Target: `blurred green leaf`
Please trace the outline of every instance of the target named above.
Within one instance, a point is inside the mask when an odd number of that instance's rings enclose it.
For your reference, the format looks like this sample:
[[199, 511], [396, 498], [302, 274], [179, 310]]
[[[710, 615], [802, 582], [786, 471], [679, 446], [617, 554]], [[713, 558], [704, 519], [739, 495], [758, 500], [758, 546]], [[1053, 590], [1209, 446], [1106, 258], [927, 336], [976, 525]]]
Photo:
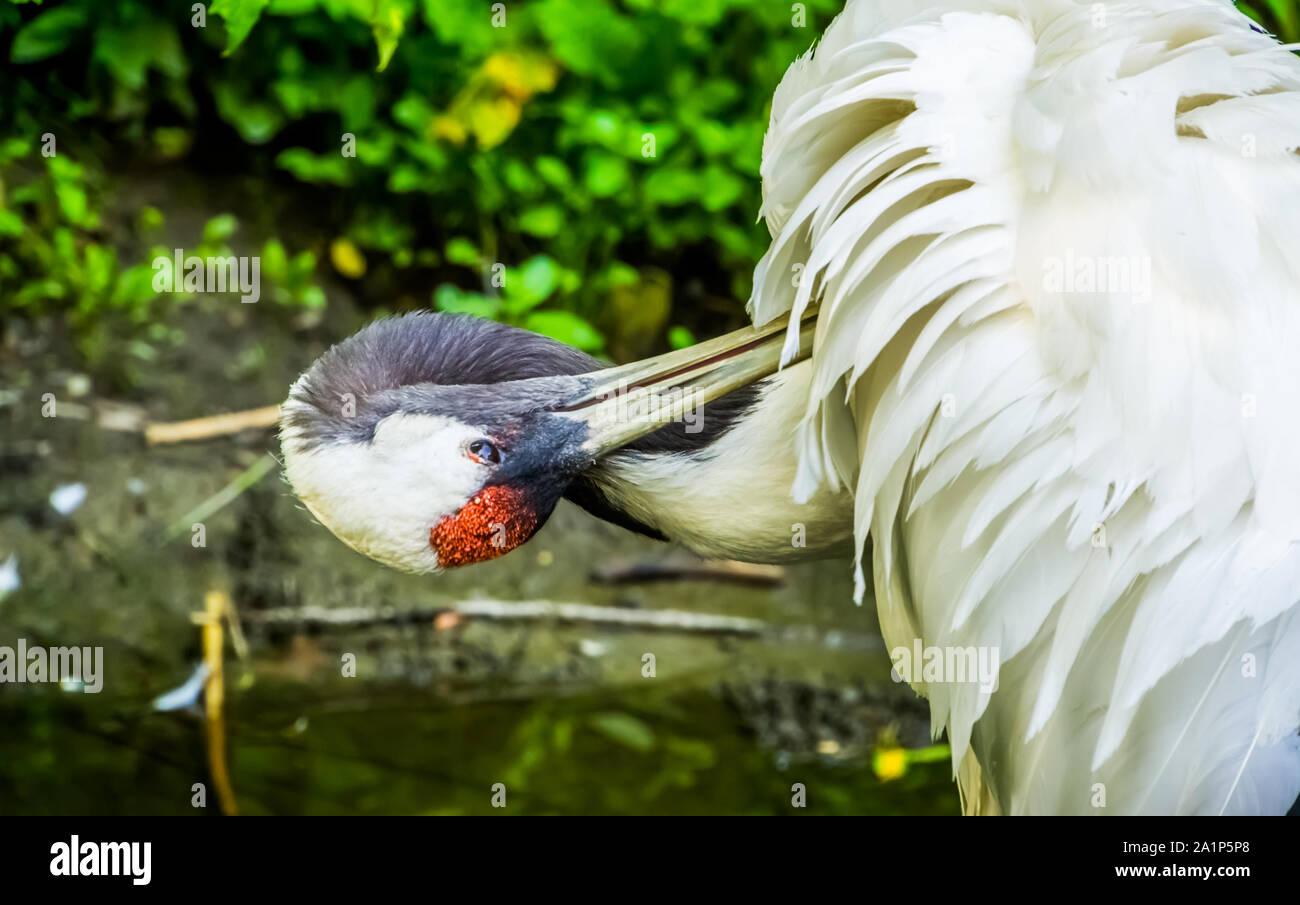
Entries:
[[738, 176], [726, 169], [716, 166], [709, 166], [703, 174], [704, 191], [700, 200], [707, 211], [719, 211], [739, 200], [744, 192], [745, 184]]
[[522, 325], [526, 329], [549, 336], [557, 340], [582, 350], [591, 352], [598, 351], [603, 345], [603, 338], [599, 331], [579, 315], [565, 311], [537, 311], [528, 315]]
[[628, 182], [629, 170], [627, 162], [623, 159], [606, 154], [589, 154], [584, 180], [587, 189], [594, 197], [607, 198], [624, 189]]
[[457, 48], [462, 55], [477, 59], [494, 41], [494, 32], [491, 20], [491, 10], [488, 5], [466, 0], [423, 0], [423, 11], [425, 21], [444, 44]]
[[285, 116], [277, 107], [267, 102], [249, 98], [245, 92], [251, 93], [247, 87], [219, 81], [212, 85], [213, 96], [222, 119], [235, 128], [243, 140], [254, 145], [262, 144], [270, 140], [283, 125]]
[[261, 273], [263, 277], [274, 283], [282, 283], [286, 281], [288, 276], [288, 257], [283, 243], [277, 239], [270, 239], [264, 244], [261, 254]]
[[[539, 255], [531, 258], [522, 265], [517, 276], [519, 290], [515, 293], [527, 307], [543, 301], [550, 296], [558, 284], [560, 276], [560, 269], [552, 259], [544, 255]], [[513, 282], [507, 286], [513, 288]]]
[[245, 40], [268, 4], [269, 0], [213, 0], [210, 10], [213, 14], [222, 17], [226, 24], [227, 34], [227, 46], [224, 54], [228, 55], [234, 52]]
[[88, 212], [88, 199], [84, 188], [77, 183], [61, 181], [55, 185], [56, 196], [60, 207], [65, 218], [72, 223], [80, 225], [86, 220]]
[[6, 210], [0, 210], [0, 236], [15, 237], [22, 235], [25, 228], [21, 217], [12, 211]]
[[594, 77], [607, 86], [617, 85], [627, 62], [635, 56], [641, 44], [641, 34], [632, 22], [619, 14], [607, 0], [541, 0], [535, 7], [535, 21], [556, 55], [569, 69], [581, 75]]
[[444, 251], [444, 256], [448, 262], [477, 269], [481, 263], [481, 256], [476, 246], [469, 240], [463, 237], [455, 237], [448, 241]]
[[645, 191], [647, 200], [657, 204], [674, 205], [683, 204], [699, 196], [700, 178], [695, 172], [682, 169], [665, 169], [653, 172], [645, 181]]
[[84, 10], [76, 6], [64, 6], [44, 11], [20, 29], [14, 37], [10, 52], [11, 63], [27, 63], [39, 61], [59, 53], [68, 47], [89, 21]]
[[325, 308], [327, 304], [327, 298], [323, 290], [320, 287], [312, 285], [303, 289], [300, 295], [300, 301], [305, 308], [318, 310]]
[[181, 127], [160, 127], [153, 130], [152, 136], [154, 148], [165, 158], [172, 159], [182, 156], [188, 151], [191, 145], [193, 136], [189, 130]]
[[525, 211], [519, 216], [518, 225], [523, 232], [539, 238], [550, 238], [558, 235], [564, 223], [564, 210], [557, 205], [542, 205]]
[[386, 69], [405, 29], [406, 21], [414, 8], [414, 0], [374, 0], [374, 9], [371, 19], [371, 24], [379, 55], [377, 70], [381, 72]]
[[173, 78], [183, 78], [189, 69], [175, 29], [171, 25], [153, 20], [135, 21], [129, 25], [105, 24], [96, 29], [94, 40], [93, 59], [103, 64], [117, 81], [135, 91], [145, 88], [147, 70], [151, 67]]
[[676, 325], [669, 329], [667, 337], [670, 348], [676, 350], [690, 347], [696, 343], [696, 339], [692, 331], [687, 327]]
[[644, 753], [653, 750], [655, 746], [655, 735], [650, 726], [643, 721], [631, 715], [620, 712], [608, 712], [592, 715], [590, 722], [594, 728], [609, 738], [625, 746]]
[[550, 185], [559, 188], [564, 188], [571, 184], [571, 177], [568, 169], [562, 160], [551, 156], [542, 156], [535, 160], [534, 165], [538, 174]]
[[141, 232], [151, 232], [162, 228], [165, 223], [165, 218], [161, 211], [157, 208], [150, 205], [146, 205], [140, 209], [137, 219], [137, 229]]
[[95, 243], [88, 243], [84, 250], [85, 287], [88, 291], [96, 295], [104, 294], [109, 288], [114, 278], [117, 269], [115, 252], [111, 249]]
[[468, 292], [451, 285], [443, 285], [436, 290], [434, 301], [438, 310], [450, 313], [468, 314], [494, 320], [500, 309], [500, 300]]
[[235, 233], [238, 227], [238, 222], [235, 216], [231, 214], [222, 214], [208, 220], [203, 231], [202, 241], [204, 245], [217, 246], [222, 244]]
[[291, 173], [302, 182], [338, 185], [347, 185], [351, 183], [352, 175], [349, 159], [336, 154], [317, 155], [303, 148], [287, 148], [276, 157], [276, 165]]
[[395, 121], [413, 131], [422, 134], [428, 127], [434, 116], [434, 111], [425, 98], [417, 94], [408, 93], [392, 106], [391, 113]]
[[1300, 5], [1294, 0], [1262, 0], [1276, 19], [1278, 36], [1285, 42], [1295, 42], [1300, 39]]

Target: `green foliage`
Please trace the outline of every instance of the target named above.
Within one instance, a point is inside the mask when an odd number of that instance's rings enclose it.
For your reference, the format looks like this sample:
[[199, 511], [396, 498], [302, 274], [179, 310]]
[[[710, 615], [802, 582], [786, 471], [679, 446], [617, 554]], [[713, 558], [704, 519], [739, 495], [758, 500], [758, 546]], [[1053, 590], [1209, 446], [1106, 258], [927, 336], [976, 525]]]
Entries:
[[211, 12], [225, 20], [227, 32], [227, 54], [232, 53], [242, 44], [268, 4], [269, 0], [212, 0]]
[[[53, 8], [0, 6], [0, 46], [17, 78], [0, 90], [0, 119], [29, 141], [49, 129], [83, 166], [98, 158], [93, 137], [172, 161], [219, 146], [229, 167], [271, 181], [284, 177], [321, 192], [322, 224], [359, 247], [369, 264], [367, 278], [405, 286], [447, 310], [474, 310], [598, 351], [611, 324], [606, 302], [611, 285], [637, 281], [647, 270], [679, 272], [683, 255], [717, 262], [707, 274], [713, 293], [743, 297], [767, 234], [753, 222], [759, 199], [757, 172], [770, 93], [787, 65], [810, 45], [839, 5], [838, 0], [813, 0], [803, 26], [794, 27], [790, 6], [753, 0], [668, 1], [544, 0], [508, 4], [501, 12], [478, 0], [214, 0], [203, 28], [189, 6], [158, 0], [69, 0]], [[506, 280], [499, 287], [483, 276], [494, 263], [505, 267]], [[88, 288], [85, 306], [111, 303]], [[474, 255], [437, 254], [460, 243]], [[30, 301], [56, 302], [33, 288]], [[83, 259], [88, 237], [73, 237]], [[666, 324], [654, 342], [667, 343]]]
[[[515, 730], [511, 746], [518, 752], [504, 777], [507, 787], [528, 790], [536, 787], [538, 776], [554, 776], [557, 762], [588, 764], [592, 749], [601, 751], [603, 759], [626, 758], [631, 764], [652, 765], [643, 781], [630, 788], [608, 790], [607, 795], [620, 810], [643, 810], [674, 789], [692, 790], [718, 763], [715, 745], [707, 739], [681, 735], [675, 731], [659, 732], [641, 716], [619, 710], [596, 712], [583, 717], [557, 709], [541, 708], [523, 720]], [[574, 748], [582, 749], [584, 756], [575, 756]]]
[[1258, 2], [1241, 2], [1237, 4], [1240, 9], [1286, 43], [1300, 42], [1300, 3], [1295, 0], [1258, 0]]
[[[136, 211], [132, 222], [119, 230], [118, 239], [138, 249], [136, 263], [122, 264], [117, 244], [110, 241], [103, 224], [103, 175], [96, 167], [84, 165], [65, 154], [41, 155], [46, 143], [16, 137], [0, 142], [0, 293], [8, 307], [35, 312], [61, 310], [82, 341], [81, 350], [92, 363], [112, 353], [96, 330], [108, 316], [128, 324], [128, 333], [143, 332], [148, 339], [129, 336], [129, 349], [134, 356], [151, 361], [154, 355], [149, 341], [182, 342], [185, 335], [165, 327], [169, 307], [193, 302], [193, 294], [181, 290], [161, 292], [154, 283], [160, 269], [170, 269], [177, 248], [165, 243], [166, 220], [159, 209], [146, 205]], [[326, 304], [323, 292], [314, 283], [316, 259], [309, 250], [289, 258], [282, 244], [273, 238], [261, 251], [262, 297], [284, 304], [318, 309]], [[234, 216], [226, 213], [205, 222], [198, 244], [180, 248], [182, 256], [225, 257], [235, 253], [228, 244], [240, 226]]]
[[[496, 7], [481, 0], [214, 0], [204, 21], [189, 5], [163, 0], [68, 0], [57, 5], [0, 4], [0, 51], [9, 58], [10, 75], [0, 87], [0, 123], [27, 151], [9, 150], [0, 162], [0, 179], [16, 187], [0, 208], [0, 240], [20, 245], [0, 257], [0, 289], [13, 304], [90, 316], [101, 307], [152, 311], [127, 243], [103, 232], [101, 206], [112, 201], [95, 160], [156, 160], [192, 167], [201, 182], [214, 159], [273, 193], [298, 192], [323, 232], [312, 251], [365, 294], [478, 313], [547, 332], [591, 350], [639, 351], [619, 322], [643, 302], [656, 310], [636, 325], [658, 345], [689, 342], [700, 317], [683, 302], [682, 278], [703, 284], [694, 295], [743, 300], [768, 235], [754, 220], [760, 192], [757, 174], [770, 94], [791, 61], [807, 50], [841, 5], [840, 0], [808, 1], [805, 21], [787, 4], [756, 0], [532, 0]], [[1286, 40], [1300, 40], [1297, 0], [1259, 0], [1244, 9]], [[67, 163], [37, 159], [34, 143], [46, 131], [58, 135]], [[275, 297], [320, 306], [322, 290], [285, 284]], [[263, 231], [243, 236], [246, 244], [276, 241], [279, 255], [299, 242]], [[324, 252], [327, 244], [356, 250], [342, 259]], [[360, 261], [360, 269], [338, 270], [338, 260]], [[492, 267], [504, 268], [505, 282], [490, 280]]]
[[517, 268], [486, 264], [471, 243], [463, 238], [450, 242], [446, 254], [447, 260], [468, 266], [489, 267], [489, 284], [500, 289], [499, 294], [470, 292], [449, 284], [441, 285], [433, 297], [436, 307], [442, 311], [467, 314], [503, 321], [546, 335], [584, 350], [598, 351], [604, 342], [601, 334], [581, 316], [566, 310], [534, 310], [559, 292], [572, 292], [580, 282], [578, 274], [562, 267], [547, 255], [534, 255]]

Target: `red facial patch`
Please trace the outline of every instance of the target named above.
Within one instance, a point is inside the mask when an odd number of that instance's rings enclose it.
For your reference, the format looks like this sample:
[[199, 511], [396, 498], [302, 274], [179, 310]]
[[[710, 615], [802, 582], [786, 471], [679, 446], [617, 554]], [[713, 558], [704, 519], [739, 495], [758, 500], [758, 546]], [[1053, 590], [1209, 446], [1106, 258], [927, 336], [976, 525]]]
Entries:
[[440, 566], [449, 568], [478, 563], [504, 555], [530, 538], [539, 525], [538, 514], [524, 492], [502, 485], [488, 486], [479, 492], [454, 515], [444, 517], [430, 531], [430, 545], [437, 555]]

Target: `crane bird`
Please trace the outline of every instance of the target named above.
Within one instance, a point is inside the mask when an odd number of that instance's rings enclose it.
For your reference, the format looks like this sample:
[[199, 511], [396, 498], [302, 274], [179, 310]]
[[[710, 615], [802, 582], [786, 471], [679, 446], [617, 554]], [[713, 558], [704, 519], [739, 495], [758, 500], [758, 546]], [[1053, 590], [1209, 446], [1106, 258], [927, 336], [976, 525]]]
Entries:
[[[946, 732], [964, 810], [971, 813], [1282, 813], [1300, 793], [1300, 159], [1300, 60], [1223, 0], [851, 0], [813, 49], [793, 63], [776, 90], [760, 168], [771, 246], [757, 266], [749, 307], [755, 327], [657, 358], [612, 369], [555, 342], [498, 324], [430, 313], [380, 321], [327, 352], [294, 386], [282, 414], [286, 477], [317, 518], [353, 548], [400, 569], [426, 572], [491, 559], [525, 542], [564, 495], [603, 518], [706, 554], [763, 562], [844, 552], [855, 557], [858, 598], [872, 577], [880, 627], [891, 650], [997, 651], [996, 688], [925, 668], [905, 676], [930, 703], [935, 735]], [[792, 525], [804, 525], [806, 545], [792, 544]]]

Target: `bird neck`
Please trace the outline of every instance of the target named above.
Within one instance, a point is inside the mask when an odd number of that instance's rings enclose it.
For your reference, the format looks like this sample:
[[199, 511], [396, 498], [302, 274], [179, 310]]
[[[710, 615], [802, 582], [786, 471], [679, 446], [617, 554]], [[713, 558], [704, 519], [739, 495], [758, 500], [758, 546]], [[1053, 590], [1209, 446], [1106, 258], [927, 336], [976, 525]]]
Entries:
[[[829, 555], [850, 550], [852, 506], [845, 505], [847, 492], [821, 491], [808, 502], [796, 502], [791, 492], [798, 463], [795, 433], [791, 428], [801, 415], [807, 399], [808, 367], [798, 364], [757, 385], [741, 407], [704, 407], [702, 423], [712, 435], [683, 447], [663, 439], [637, 448], [627, 448], [605, 458], [586, 474], [586, 490], [570, 496], [595, 514], [634, 530], [678, 542], [702, 556], [760, 562], [781, 562], [813, 555]], [[595, 506], [588, 504], [593, 493], [600, 498]]]

